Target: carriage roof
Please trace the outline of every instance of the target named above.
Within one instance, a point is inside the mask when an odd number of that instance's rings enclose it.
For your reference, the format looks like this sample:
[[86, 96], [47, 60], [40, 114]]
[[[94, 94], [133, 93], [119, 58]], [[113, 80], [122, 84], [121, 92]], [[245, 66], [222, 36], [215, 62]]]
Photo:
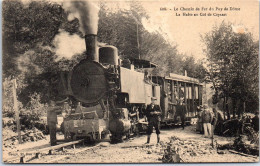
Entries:
[[129, 59], [134, 66], [138, 68], [154, 68], [158, 67], [158, 65], [150, 61], [142, 59], [131, 58]]
[[181, 82], [192, 83], [200, 85], [202, 85], [202, 83], [200, 83], [199, 79], [194, 78], [186, 76], [176, 74], [172, 73], [170, 73], [169, 76], [165, 76], [165, 79], [168, 80], [180, 81]]
[[159, 77], [166, 80], [171, 80], [180, 82], [191, 83], [198, 85], [203, 85], [199, 80], [199, 79], [194, 78], [186, 76], [176, 74], [172, 73], [171, 73], [167, 76], [162, 76], [158, 75], [154, 77]]

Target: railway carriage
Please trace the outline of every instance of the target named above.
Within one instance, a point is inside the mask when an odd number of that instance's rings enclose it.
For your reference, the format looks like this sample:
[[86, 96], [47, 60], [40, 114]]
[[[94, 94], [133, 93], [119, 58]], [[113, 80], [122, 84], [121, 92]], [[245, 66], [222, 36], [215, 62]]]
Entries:
[[202, 92], [203, 86], [198, 79], [193, 78], [186, 76], [179, 75], [171, 73], [170, 72], [169, 76], [163, 76], [165, 77], [157, 76], [152, 76], [153, 82], [155, 82], [161, 86], [161, 96], [160, 105], [163, 111], [162, 118], [161, 116], [162, 122], [161, 120], [162, 125], [177, 125], [181, 124], [180, 116], [183, 114], [177, 108], [178, 103], [178, 99], [183, 98], [184, 98], [184, 107], [185, 105], [187, 111], [185, 116], [186, 118], [186, 123], [189, 124], [191, 123], [191, 119], [195, 117], [197, 114], [197, 106], [202, 105]]
[[70, 110], [64, 113], [63, 132], [66, 139], [71, 140], [69, 139], [87, 138], [91, 140], [99, 140], [104, 138], [109, 134], [112, 141], [117, 141], [121, 139], [123, 135], [129, 136], [132, 133], [137, 134], [141, 132], [145, 132], [148, 123], [145, 114], [145, 109], [146, 105], [151, 103], [151, 97], [157, 97], [157, 104], [161, 105], [162, 111], [162, 123], [165, 125], [178, 124], [178, 110], [175, 109], [177, 99], [183, 96], [188, 110], [187, 118], [196, 115], [196, 106], [201, 104], [201, 93], [202, 87], [198, 80], [189, 77], [172, 74], [164, 77], [158, 76], [150, 76], [147, 71], [158, 66], [146, 60], [136, 59], [128, 59], [122, 60], [119, 58], [117, 48], [112, 46], [105, 46], [101, 48], [97, 48], [97, 35], [90, 34], [85, 36], [87, 51], [87, 57], [74, 67], [72, 71], [64, 72], [61, 74], [60, 83], [58, 88], [61, 96], [69, 97], [75, 102], [81, 102], [84, 107], [82, 107], [74, 112]]

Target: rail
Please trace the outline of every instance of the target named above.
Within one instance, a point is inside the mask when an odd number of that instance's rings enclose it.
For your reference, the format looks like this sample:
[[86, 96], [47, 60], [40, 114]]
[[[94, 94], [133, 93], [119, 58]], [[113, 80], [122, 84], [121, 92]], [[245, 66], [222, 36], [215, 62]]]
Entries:
[[[65, 150], [62, 148], [73, 145], [73, 149], [75, 149], [75, 145], [79, 143], [84, 143], [84, 139], [82, 139], [80, 140], [74, 141], [61, 144], [53, 146], [47, 147], [40, 149], [34, 150], [29, 152], [31, 154], [35, 154], [35, 158], [40, 158], [41, 153], [47, 151], [48, 151], [48, 154], [51, 155], [53, 150], [60, 149]], [[26, 157], [26, 153], [28, 153], [25, 151], [21, 151], [17, 157], [13, 157], [5, 159], [4, 162], [7, 163], [18, 160], [20, 159], [20, 163], [24, 163], [24, 158]]]

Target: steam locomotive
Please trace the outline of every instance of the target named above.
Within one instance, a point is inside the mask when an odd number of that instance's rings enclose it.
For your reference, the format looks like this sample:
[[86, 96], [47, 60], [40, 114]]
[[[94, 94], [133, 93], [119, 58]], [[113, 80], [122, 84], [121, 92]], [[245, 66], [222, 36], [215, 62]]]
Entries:
[[86, 58], [81, 61], [69, 72], [61, 74], [60, 92], [65, 96], [71, 96], [77, 101], [82, 103], [85, 107], [81, 107], [81, 111], [71, 112], [71, 111], [64, 113], [64, 120], [62, 126], [65, 139], [69, 140], [73, 140], [81, 138], [85, 138], [91, 140], [100, 140], [110, 135], [111, 141], [119, 141], [124, 135], [128, 137], [131, 134], [137, 134], [141, 132], [145, 132], [148, 124], [145, 115], [145, 109], [146, 105], [151, 103], [151, 97], [155, 97], [159, 100], [155, 101], [162, 107], [161, 125], [173, 125], [180, 124], [180, 114], [176, 107], [178, 98], [183, 97], [187, 110], [186, 120], [188, 124], [195, 115], [197, 106], [202, 104], [202, 84], [196, 79], [185, 76], [171, 74], [168, 76], [152, 76], [146, 71], [158, 65], [146, 60], [136, 59], [129, 59], [121, 60], [118, 55], [118, 51], [116, 47], [108, 45], [100, 48], [97, 47], [97, 35], [90, 34], [85, 36], [87, 54]]

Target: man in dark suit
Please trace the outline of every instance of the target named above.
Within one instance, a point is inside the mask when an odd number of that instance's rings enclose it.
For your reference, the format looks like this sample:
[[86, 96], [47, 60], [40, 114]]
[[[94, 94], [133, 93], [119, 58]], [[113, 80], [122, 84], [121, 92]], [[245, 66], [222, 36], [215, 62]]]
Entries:
[[51, 100], [49, 102], [49, 106], [47, 112], [47, 123], [49, 128], [50, 138], [51, 146], [57, 145], [56, 144], [57, 141], [56, 136], [56, 125], [58, 121], [57, 120], [57, 113], [60, 113], [61, 111], [60, 107], [56, 105], [55, 101]]
[[176, 107], [178, 117], [179, 115], [181, 119], [181, 125], [184, 131], [185, 124], [186, 112], [187, 112], [186, 107], [183, 102], [184, 102], [184, 98], [182, 96], [178, 101], [178, 105]]
[[160, 135], [159, 137], [160, 131], [160, 116], [162, 111], [161, 110], [160, 106], [156, 104], [155, 105], [155, 101], [158, 99], [156, 97], [152, 97], [151, 100], [151, 104], [147, 105], [146, 111], [146, 115], [148, 120], [148, 124], [147, 137], [147, 144], [151, 143], [150, 142], [150, 138], [153, 131], [153, 127], [155, 127], [156, 132], [157, 136], [157, 143], [159, 143], [160, 139]]

